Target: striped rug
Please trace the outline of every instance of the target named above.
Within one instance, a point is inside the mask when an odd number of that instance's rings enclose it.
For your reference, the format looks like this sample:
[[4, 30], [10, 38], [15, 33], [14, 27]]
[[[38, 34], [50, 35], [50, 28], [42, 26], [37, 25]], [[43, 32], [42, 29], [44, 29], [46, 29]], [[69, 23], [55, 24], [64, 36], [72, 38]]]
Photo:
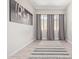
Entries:
[[[31, 55], [29, 59], [71, 59], [71, 57], [70, 54], [67, 52], [67, 50], [61, 45], [60, 42], [57, 42], [57, 45], [56, 42], [53, 41], [53, 42], [48, 42], [49, 43], [49, 45], [51, 44], [55, 44], [55, 45], [51, 45], [51, 47], [47, 45], [47, 46], [44, 44], [44, 42], [41, 43], [39, 44], [39, 47], [37, 47], [33, 50], [33, 52], [31, 53]], [[41, 44], [43, 44], [41, 45]], [[41, 47], [42, 46], [42, 47]]]

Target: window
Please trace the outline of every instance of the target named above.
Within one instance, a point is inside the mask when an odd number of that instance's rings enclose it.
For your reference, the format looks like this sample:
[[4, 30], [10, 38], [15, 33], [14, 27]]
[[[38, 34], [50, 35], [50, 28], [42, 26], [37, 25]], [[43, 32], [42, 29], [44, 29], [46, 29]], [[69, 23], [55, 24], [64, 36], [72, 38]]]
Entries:
[[41, 27], [42, 35], [42, 39], [45, 39], [46, 41], [47, 37], [47, 15], [41, 15]]
[[57, 40], [59, 39], [59, 16], [60, 15], [56, 14], [54, 16], [54, 37], [55, 35], [54, 39]]

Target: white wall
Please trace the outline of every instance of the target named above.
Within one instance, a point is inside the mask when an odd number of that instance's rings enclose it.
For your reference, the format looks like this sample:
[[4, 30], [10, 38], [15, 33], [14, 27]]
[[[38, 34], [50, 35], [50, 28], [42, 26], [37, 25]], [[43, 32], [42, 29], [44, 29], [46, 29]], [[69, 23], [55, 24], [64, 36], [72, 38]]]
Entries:
[[34, 39], [33, 33], [34, 31], [33, 30], [33, 26], [28, 25], [30, 26], [22, 24], [21, 24], [10, 22], [8, 24], [8, 43], [7, 41], [8, 45], [8, 55], [11, 55], [15, 53], [25, 46], [31, 43]]
[[[15, 53], [25, 46], [31, 43], [34, 40], [34, 26], [31, 26], [31, 25], [24, 25], [24, 24], [19, 24], [19, 23], [9, 22], [9, 18], [8, 19], [7, 25], [8, 25], [7, 47], [8, 46], [8, 51], [7, 52], [9, 57], [10, 56], [13, 55]], [[31, 13], [34, 14], [34, 10], [29, 2], [29, 0], [16, 0], [18, 3], [20, 3], [22, 6], [24, 6], [25, 8], [28, 9], [28, 11], [30, 11]], [[9, 7], [8, 7], [8, 10], [9, 10]], [[9, 13], [8, 13], [8, 16], [9, 16]], [[9, 5], [8, 5], [9, 6]], [[9, 11], [8, 11], [9, 12]]]
[[67, 9], [67, 39], [70, 44], [72, 41], [72, 3], [70, 3]]

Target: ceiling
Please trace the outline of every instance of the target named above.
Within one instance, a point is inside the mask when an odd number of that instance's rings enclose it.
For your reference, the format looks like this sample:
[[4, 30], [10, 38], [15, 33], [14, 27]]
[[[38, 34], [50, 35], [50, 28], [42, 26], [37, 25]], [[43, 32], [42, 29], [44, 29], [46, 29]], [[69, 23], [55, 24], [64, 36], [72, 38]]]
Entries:
[[72, 1], [70, 0], [30, 0], [30, 1], [34, 8], [47, 7], [65, 7]]

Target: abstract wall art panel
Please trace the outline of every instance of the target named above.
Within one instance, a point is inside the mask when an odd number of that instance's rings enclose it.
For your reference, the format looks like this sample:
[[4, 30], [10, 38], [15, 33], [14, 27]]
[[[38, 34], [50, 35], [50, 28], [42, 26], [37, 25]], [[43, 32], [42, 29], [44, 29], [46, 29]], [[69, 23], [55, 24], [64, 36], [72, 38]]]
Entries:
[[23, 24], [32, 25], [33, 23], [33, 17], [32, 13], [31, 13], [22, 6], [17, 2], [14, 0], [10, 0], [9, 5], [9, 18], [10, 16], [9, 21], [18, 23]]

